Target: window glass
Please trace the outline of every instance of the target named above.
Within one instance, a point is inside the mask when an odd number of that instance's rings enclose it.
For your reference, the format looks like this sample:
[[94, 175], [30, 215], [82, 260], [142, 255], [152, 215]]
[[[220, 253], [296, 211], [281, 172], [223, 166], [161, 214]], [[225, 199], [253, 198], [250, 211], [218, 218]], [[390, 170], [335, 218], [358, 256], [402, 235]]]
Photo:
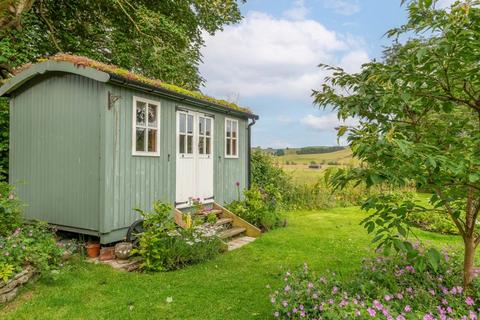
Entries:
[[179, 137], [179, 152], [180, 154], [184, 154], [186, 149], [186, 142], [185, 144], [186, 136], [182, 134]]
[[179, 132], [184, 133], [186, 132], [186, 115], [182, 113], [179, 116]]
[[136, 128], [136, 151], [145, 151], [145, 146], [146, 140], [145, 133], [146, 129], [144, 128]]
[[231, 122], [232, 121], [228, 120], [226, 122], [227, 127], [226, 130], [226, 135], [227, 137], [231, 137]]
[[185, 153], [189, 154], [193, 154], [193, 136], [189, 135], [187, 137], [187, 152]]
[[204, 135], [205, 129], [205, 118], [199, 117], [199, 133], [200, 135]]
[[148, 107], [148, 126], [152, 128], [156, 128], [157, 126], [157, 106], [152, 104], [149, 104]]
[[211, 119], [206, 119], [206, 134], [207, 136], [211, 136]]
[[232, 139], [232, 145], [231, 149], [232, 151], [232, 155], [235, 156], [237, 155], [237, 141], [236, 139]]
[[204, 151], [205, 149], [204, 139], [206, 139], [202, 136], [200, 136], [199, 139], [198, 148], [199, 154], [203, 155], [204, 154], [206, 153]]
[[148, 132], [148, 152], [156, 152], [157, 150], [157, 130], [151, 129], [149, 129]]
[[208, 155], [212, 154], [211, 153], [211, 139], [212, 138], [208, 137], [206, 139], [206, 152], [204, 152]]
[[189, 115], [187, 116], [188, 118], [187, 129], [187, 133], [192, 134], [193, 132], [193, 119], [194, 119], [193, 115]]
[[233, 122], [232, 120], [232, 136], [233, 138], [237, 138], [237, 122]]
[[136, 125], [139, 126], [145, 126], [146, 122], [146, 116], [145, 118], [146, 110], [146, 104], [145, 102], [137, 101], [136, 112]]

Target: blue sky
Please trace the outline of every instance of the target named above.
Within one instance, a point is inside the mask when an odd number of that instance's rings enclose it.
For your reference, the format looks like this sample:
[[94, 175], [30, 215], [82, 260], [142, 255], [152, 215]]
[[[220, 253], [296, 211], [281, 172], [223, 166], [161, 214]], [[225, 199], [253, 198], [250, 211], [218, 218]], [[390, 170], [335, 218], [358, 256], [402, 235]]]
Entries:
[[241, 8], [245, 19], [240, 23], [226, 28], [212, 37], [205, 35], [206, 45], [202, 53], [204, 57], [200, 70], [206, 80], [205, 93], [250, 107], [261, 119], [253, 128], [253, 145], [273, 148], [337, 144], [335, 127], [339, 124], [335, 114], [330, 110], [320, 110], [312, 104], [311, 90], [321, 86], [325, 73], [316, 66], [321, 63], [341, 66], [351, 72], [358, 71], [362, 63], [382, 56], [382, 47], [391, 41], [382, 35], [389, 29], [403, 24], [407, 18], [405, 8], [400, 6], [400, 0], [250, 0]]

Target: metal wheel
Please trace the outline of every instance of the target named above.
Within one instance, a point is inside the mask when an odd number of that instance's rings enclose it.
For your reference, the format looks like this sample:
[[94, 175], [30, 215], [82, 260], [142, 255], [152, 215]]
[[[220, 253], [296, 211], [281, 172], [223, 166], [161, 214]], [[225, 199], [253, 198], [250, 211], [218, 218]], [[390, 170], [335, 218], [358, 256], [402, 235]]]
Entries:
[[137, 247], [139, 243], [139, 234], [143, 233], [144, 231], [143, 224], [143, 220], [137, 220], [130, 226], [127, 232], [126, 240], [127, 242], [131, 242], [134, 247]]

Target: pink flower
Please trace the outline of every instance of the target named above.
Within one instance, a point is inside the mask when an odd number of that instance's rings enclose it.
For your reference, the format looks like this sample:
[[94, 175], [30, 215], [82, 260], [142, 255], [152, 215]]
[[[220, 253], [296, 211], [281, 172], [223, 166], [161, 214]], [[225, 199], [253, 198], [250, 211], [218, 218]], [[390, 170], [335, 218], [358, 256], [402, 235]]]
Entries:
[[292, 288], [288, 285], [286, 286], [285, 286], [284, 290], [285, 292], [289, 292], [291, 289]]
[[477, 320], [477, 314], [475, 312], [471, 311], [469, 313], [469, 319], [473, 320]]
[[371, 317], [375, 317], [376, 315], [376, 311], [374, 309], [370, 308], [368, 308], [367, 311]]
[[285, 299], [283, 302], [282, 300], [282, 305], [285, 307], [289, 306], [288, 305], [288, 303]]
[[435, 320], [435, 319], [431, 313], [427, 314], [423, 317], [423, 320]]
[[410, 305], [406, 305], [404, 309], [405, 312], [411, 312], [412, 310], [412, 309]]
[[465, 299], [465, 302], [467, 305], [472, 306], [474, 304], [474, 300], [469, 296]]
[[338, 289], [335, 285], [332, 289], [332, 293], [335, 294], [338, 292]]
[[280, 315], [278, 311], [274, 312], [274, 317], [278, 318]]
[[388, 302], [388, 301], [392, 300], [392, 297], [389, 295], [385, 295], [384, 298], [384, 300]]

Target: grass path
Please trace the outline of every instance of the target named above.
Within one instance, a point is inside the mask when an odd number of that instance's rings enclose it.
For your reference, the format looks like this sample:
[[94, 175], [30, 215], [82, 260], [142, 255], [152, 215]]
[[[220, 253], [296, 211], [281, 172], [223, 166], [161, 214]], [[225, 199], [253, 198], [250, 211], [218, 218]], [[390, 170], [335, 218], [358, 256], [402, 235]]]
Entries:
[[[271, 310], [268, 299], [267, 283], [274, 286], [280, 283], [282, 273], [287, 269], [296, 267], [306, 262], [314, 269], [320, 271], [328, 269], [335, 270], [340, 276], [348, 277], [351, 271], [357, 268], [362, 258], [372, 253], [370, 246], [370, 238], [359, 224], [362, 215], [357, 208], [340, 208], [314, 212], [294, 212], [289, 214], [289, 224], [287, 228], [275, 230], [264, 235], [252, 244], [235, 251], [221, 255], [215, 260], [173, 272], [152, 274], [124, 273], [115, 271], [108, 266], [79, 263], [73, 266], [70, 271], [64, 271], [53, 280], [41, 280], [24, 288], [20, 298], [0, 311], [0, 319], [187, 319], [269, 319]], [[422, 237], [441, 246], [461, 244], [459, 238], [419, 232]], [[166, 297], [172, 297], [173, 301], [169, 304]]]

